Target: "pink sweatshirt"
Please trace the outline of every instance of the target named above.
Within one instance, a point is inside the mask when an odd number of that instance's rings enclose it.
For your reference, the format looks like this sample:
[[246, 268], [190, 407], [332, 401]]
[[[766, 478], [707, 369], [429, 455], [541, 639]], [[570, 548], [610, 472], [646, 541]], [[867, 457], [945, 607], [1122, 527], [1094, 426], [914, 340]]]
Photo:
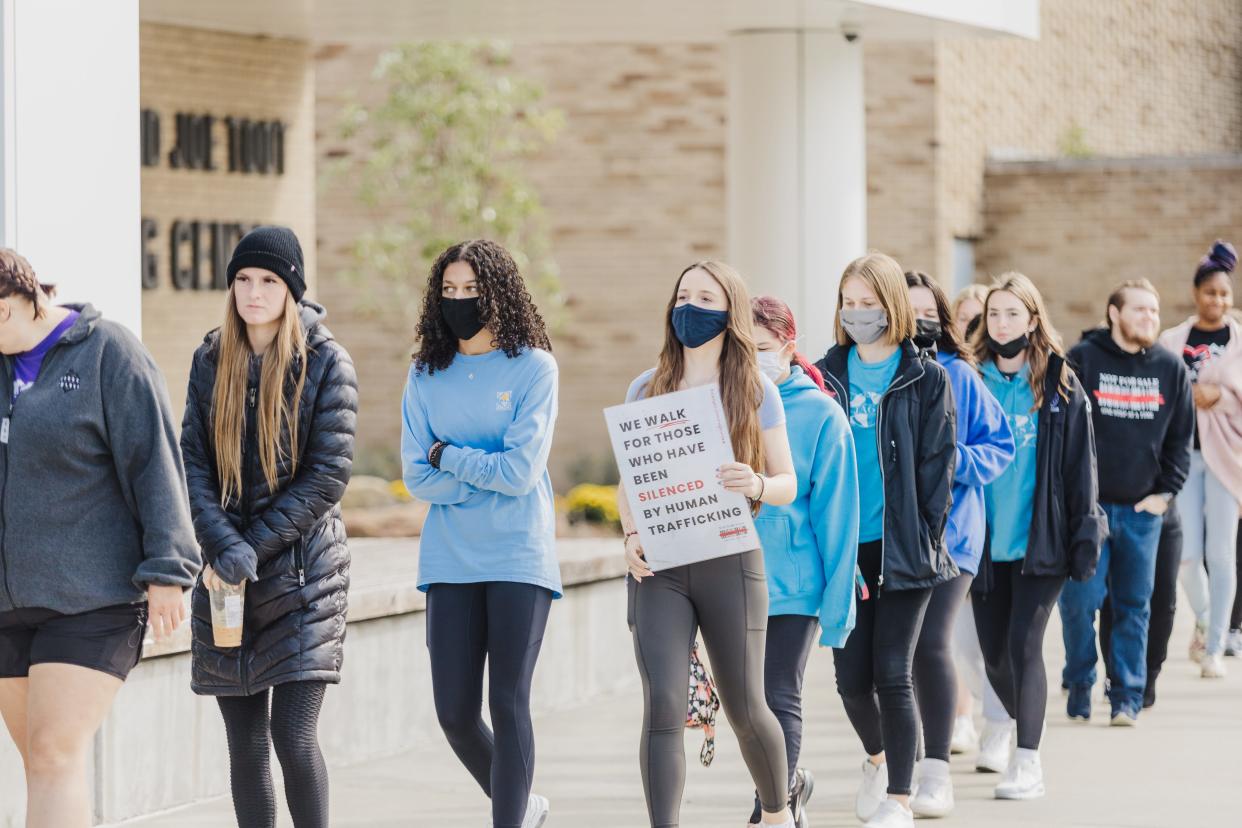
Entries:
[[[1199, 370], [1198, 379], [1199, 383], [1219, 385], [1221, 392], [1220, 400], [1210, 409], [1196, 409], [1198, 432], [1204, 463], [1242, 505], [1242, 326], [1232, 317], [1225, 317], [1230, 331], [1230, 338], [1224, 354], [1207, 361]], [[1164, 332], [1158, 342], [1181, 358], [1191, 329], [1197, 321], [1197, 317], [1192, 317], [1183, 323]]]

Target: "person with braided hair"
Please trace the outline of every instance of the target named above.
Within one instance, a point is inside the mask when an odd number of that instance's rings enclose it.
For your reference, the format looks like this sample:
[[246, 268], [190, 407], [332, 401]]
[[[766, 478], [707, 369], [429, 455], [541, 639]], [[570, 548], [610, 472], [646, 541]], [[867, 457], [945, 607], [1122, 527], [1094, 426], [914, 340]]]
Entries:
[[1238, 260], [1233, 245], [1218, 240], [1198, 265], [1192, 282], [1197, 315], [1160, 335], [1160, 343], [1183, 359], [1193, 383], [1195, 422], [1189, 477], [1177, 502], [1184, 531], [1180, 579], [1197, 621], [1190, 649], [1191, 658], [1201, 661], [1201, 674], [1205, 679], [1225, 676], [1224, 654], [1237, 580], [1235, 545], [1242, 489], [1242, 327], [1228, 313], [1233, 305], [1233, 273]]
[[[440, 255], [431, 269], [417, 330], [419, 341], [402, 402], [402, 454], [404, 483], [412, 495], [432, 505], [421, 536], [418, 585], [427, 595], [427, 639], [436, 714], [453, 751], [490, 799], [493, 828], [537, 828], [547, 821], [549, 801], [531, 793], [535, 766], [534, 737], [530, 712], [531, 684], [552, 600], [561, 597], [562, 588], [556, 555], [554, 498], [547, 466], [557, 412], [558, 369], [543, 322], [512, 256], [500, 245], [485, 239], [455, 244]], [[484, 666], [488, 668], [491, 729], [481, 718]]]

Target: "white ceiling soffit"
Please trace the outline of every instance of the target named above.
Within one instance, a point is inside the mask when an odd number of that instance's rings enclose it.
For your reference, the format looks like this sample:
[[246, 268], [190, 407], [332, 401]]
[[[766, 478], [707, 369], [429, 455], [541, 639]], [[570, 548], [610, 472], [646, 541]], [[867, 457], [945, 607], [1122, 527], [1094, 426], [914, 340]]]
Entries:
[[1038, 37], [1039, 0], [741, 0], [211, 0], [139, 0], [143, 21], [325, 42], [390, 42], [406, 39], [492, 37], [534, 42], [671, 41], [676, 42], [716, 40], [736, 30], [802, 28], [856, 28], [864, 38], [905, 40], [995, 34]]

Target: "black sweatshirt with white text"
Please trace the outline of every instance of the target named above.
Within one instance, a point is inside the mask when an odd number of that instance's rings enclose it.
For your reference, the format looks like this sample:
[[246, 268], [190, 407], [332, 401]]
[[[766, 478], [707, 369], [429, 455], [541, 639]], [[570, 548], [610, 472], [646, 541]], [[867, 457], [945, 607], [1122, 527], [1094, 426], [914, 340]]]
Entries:
[[1097, 455], [1100, 502], [1132, 505], [1152, 494], [1178, 494], [1188, 475], [1195, 412], [1189, 376], [1181, 359], [1157, 345], [1131, 354], [1116, 344], [1108, 328], [1089, 330], [1067, 356], [1091, 400]]

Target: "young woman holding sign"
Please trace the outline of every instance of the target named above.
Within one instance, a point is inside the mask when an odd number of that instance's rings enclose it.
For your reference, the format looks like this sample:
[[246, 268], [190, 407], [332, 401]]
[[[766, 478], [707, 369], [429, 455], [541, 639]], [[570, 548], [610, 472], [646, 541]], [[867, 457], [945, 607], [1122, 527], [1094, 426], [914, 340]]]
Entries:
[[[418, 583], [427, 594], [427, 636], [436, 713], [452, 749], [490, 799], [494, 828], [538, 828], [548, 819], [549, 801], [530, 792], [534, 773], [534, 737], [530, 714], [531, 684], [552, 600], [561, 596], [561, 579], [555, 551], [555, 512], [547, 465], [557, 411], [558, 370], [543, 321], [509, 252], [492, 241], [461, 242], [442, 253], [432, 267], [418, 329], [420, 340], [403, 399], [402, 455], [405, 485], [414, 496], [432, 504], [421, 538]], [[481, 718], [485, 664], [489, 679], [490, 730]]]
[[[194, 525], [207, 565], [193, 596], [192, 690], [216, 697], [226, 728], [235, 816], [241, 828], [267, 828], [276, 824], [276, 802], [268, 759], [273, 746], [283, 772], [286, 799], [296, 828], [328, 826], [329, 785], [317, 737], [318, 720], [327, 685], [340, 682], [350, 559], [339, 505], [351, 473], [358, 389], [352, 359], [323, 324], [324, 308], [302, 299], [306, 289], [301, 246], [291, 230], [269, 225], [251, 231], [238, 243], [227, 269], [229, 289], [223, 326], [210, 332], [193, 356], [181, 440]], [[219, 641], [213, 630], [210, 593], [247, 581], [239, 640]]]
[[[635, 522], [623, 489], [618, 496], [628, 569], [628, 617], [644, 691], [644, 727], [640, 747], [640, 765], [651, 825], [656, 828], [677, 826], [685, 777], [684, 730], [692, 643], [700, 627], [724, 706], [761, 799], [761, 825], [792, 827], [787, 762], [780, 724], [766, 702], [763, 685], [768, 607], [763, 551], [758, 549], [652, 572], [645, 559]], [[719, 467], [719, 479], [725, 490], [746, 496], [754, 504], [787, 505], [796, 498], [797, 484], [779, 391], [758, 370], [750, 299], [740, 275], [726, 264], [706, 260], [682, 271], [666, 311], [665, 342], [656, 367], [640, 375], [630, 386], [627, 402], [718, 382], [736, 461]]]
[[[810, 771], [797, 767], [802, 737], [802, 687], [806, 663], [819, 629], [821, 646], [842, 647], [854, 624], [855, 608], [854, 593], [859, 505], [854, 442], [846, 415], [826, 394], [820, 373], [796, 350], [797, 330], [792, 311], [780, 299], [764, 296], [752, 300], [760, 372], [777, 384], [783, 403], [798, 482], [798, 499], [786, 506], [765, 505], [754, 522], [763, 547], [768, 583], [769, 609], [764, 676], [766, 697], [784, 732], [790, 781], [790, 807], [796, 820], [802, 820], [805, 805], [814, 787]], [[760, 823], [761, 804], [756, 798], [750, 824]]]
[[909, 803], [919, 727], [912, 685], [912, 658], [933, 588], [959, 575], [944, 541], [956, 452], [955, 411], [946, 370], [912, 343], [917, 327], [903, 272], [895, 259], [873, 252], [850, 263], [841, 278], [836, 323], [837, 343], [817, 365], [824, 375], [827, 387], [849, 416], [858, 457], [861, 509], [858, 562], [865, 585], [855, 628], [843, 648], [834, 650], [838, 689], [850, 720], [868, 754], [856, 803], [857, 817], [875, 828], [913, 825]]

